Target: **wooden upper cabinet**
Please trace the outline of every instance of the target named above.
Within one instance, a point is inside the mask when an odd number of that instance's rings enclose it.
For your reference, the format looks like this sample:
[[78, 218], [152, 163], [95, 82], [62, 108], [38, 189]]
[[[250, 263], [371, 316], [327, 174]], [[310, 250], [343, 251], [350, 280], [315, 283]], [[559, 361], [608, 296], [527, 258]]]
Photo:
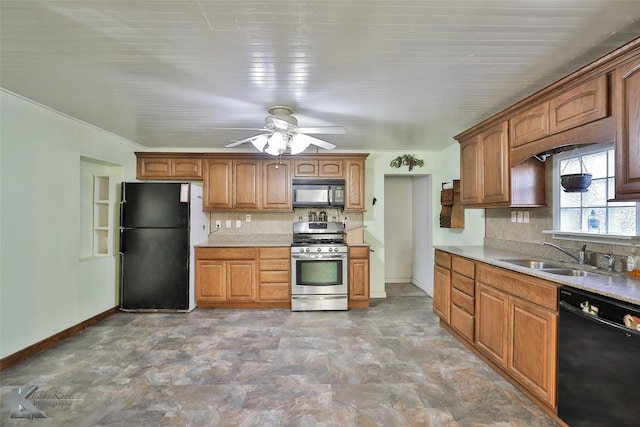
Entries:
[[514, 116], [509, 121], [509, 128], [510, 144], [512, 148], [517, 147], [544, 137], [549, 135], [549, 103], [545, 102]]
[[326, 160], [305, 159], [301, 160], [293, 160], [294, 168], [294, 177], [308, 177], [313, 178], [317, 177], [332, 178], [343, 178], [343, 161], [338, 159]]
[[346, 159], [345, 164], [346, 175], [345, 182], [345, 211], [353, 211], [360, 212], [365, 210], [365, 159]]
[[586, 82], [555, 97], [549, 101], [549, 132], [553, 134], [585, 124], [608, 116], [608, 93], [607, 74]]
[[185, 158], [157, 157], [153, 156], [145, 158], [143, 154], [138, 154], [137, 161], [137, 178], [142, 179], [150, 178], [157, 179], [194, 179], [198, 180], [202, 179], [202, 160], [198, 158]]
[[509, 201], [510, 180], [509, 151], [507, 135], [508, 131], [508, 122], [503, 122], [486, 130], [472, 139], [461, 144], [461, 167], [462, 205], [496, 204], [506, 205]]
[[477, 136], [460, 143], [461, 172], [461, 204], [466, 205], [477, 204], [481, 202], [480, 188], [481, 188], [480, 162], [481, 156], [481, 148], [478, 142]]
[[505, 203], [509, 201], [510, 184], [509, 180], [510, 174], [508, 136], [508, 123], [505, 121], [495, 126], [480, 134], [479, 142], [482, 146], [482, 197], [483, 203]]
[[623, 200], [640, 200], [640, 53], [632, 59], [614, 70], [613, 77], [614, 102], [615, 108], [614, 114], [615, 128], [616, 176], [616, 199]]
[[262, 183], [262, 208], [266, 210], [292, 210], [291, 187], [291, 160], [275, 160], [264, 160], [262, 168], [263, 172]]
[[204, 164], [203, 209], [207, 210], [228, 209], [232, 208], [232, 174], [233, 170], [232, 165], [232, 160], [216, 159], [207, 159]]
[[233, 160], [233, 207], [240, 209], [259, 209], [260, 205], [261, 161], [254, 159], [248, 159], [244, 160]]

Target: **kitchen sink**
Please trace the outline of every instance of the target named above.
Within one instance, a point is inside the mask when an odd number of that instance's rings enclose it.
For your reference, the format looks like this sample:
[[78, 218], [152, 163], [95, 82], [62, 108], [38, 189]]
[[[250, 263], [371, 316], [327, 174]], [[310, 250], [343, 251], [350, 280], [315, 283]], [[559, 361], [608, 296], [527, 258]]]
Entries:
[[558, 269], [563, 267], [543, 261], [528, 259], [505, 259], [501, 261], [508, 263], [519, 266], [537, 270], [550, 268], [554, 269]]
[[580, 277], [584, 277], [589, 275], [593, 275], [594, 273], [587, 272], [587, 271], [569, 268], [546, 268], [540, 270], [552, 274], [566, 276]]

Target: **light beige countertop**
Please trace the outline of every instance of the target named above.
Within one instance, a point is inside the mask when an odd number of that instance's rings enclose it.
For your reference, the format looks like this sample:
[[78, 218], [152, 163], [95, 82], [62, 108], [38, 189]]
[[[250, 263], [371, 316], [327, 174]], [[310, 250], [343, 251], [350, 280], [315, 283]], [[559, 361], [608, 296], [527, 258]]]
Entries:
[[193, 245], [196, 247], [237, 247], [250, 246], [254, 247], [259, 246], [290, 246], [292, 242], [292, 234], [260, 234], [238, 235], [219, 235], [211, 234], [208, 241], [203, 242]]
[[[438, 246], [437, 249], [477, 261], [482, 262], [543, 279], [557, 283], [561, 285], [566, 285], [631, 303], [640, 305], [640, 279], [631, 278], [623, 273], [613, 273], [587, 265], [580, 265], [576, 263], [568, 263], [536, 256], [530, 256], [522, 253], [481, 246]], [[543, 271], [515, 265], [504, 260], [533, 259], [549, 262], [564, 267], [584, 270], [592, 274], [583, 277], [561, 276]]]

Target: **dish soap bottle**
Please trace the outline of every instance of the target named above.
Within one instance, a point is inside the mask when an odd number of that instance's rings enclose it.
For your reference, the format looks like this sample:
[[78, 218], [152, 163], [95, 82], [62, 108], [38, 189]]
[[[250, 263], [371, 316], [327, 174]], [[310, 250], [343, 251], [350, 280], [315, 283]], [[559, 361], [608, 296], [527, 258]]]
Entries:
[[599, 228], [600, 222], [598, 217], [596, 214], [595, 210], [592, 210], [588, 218], [588, 232], [593, 233], [597, 233], [599, 232]]

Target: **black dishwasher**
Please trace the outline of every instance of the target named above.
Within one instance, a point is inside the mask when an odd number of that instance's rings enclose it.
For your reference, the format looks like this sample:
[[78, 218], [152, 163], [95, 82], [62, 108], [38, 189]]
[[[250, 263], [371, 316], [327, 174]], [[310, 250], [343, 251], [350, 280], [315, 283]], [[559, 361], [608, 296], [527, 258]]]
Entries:
[[640, 332], [625, 326], [625, 315], [629, 326], [636, 327], [635, 323], [640, 317], [640, 307], [635, 305], [565, 286], [560, 291], [558, 378], [558, 416], [571, 427], [596, 426], [640, 426]]

